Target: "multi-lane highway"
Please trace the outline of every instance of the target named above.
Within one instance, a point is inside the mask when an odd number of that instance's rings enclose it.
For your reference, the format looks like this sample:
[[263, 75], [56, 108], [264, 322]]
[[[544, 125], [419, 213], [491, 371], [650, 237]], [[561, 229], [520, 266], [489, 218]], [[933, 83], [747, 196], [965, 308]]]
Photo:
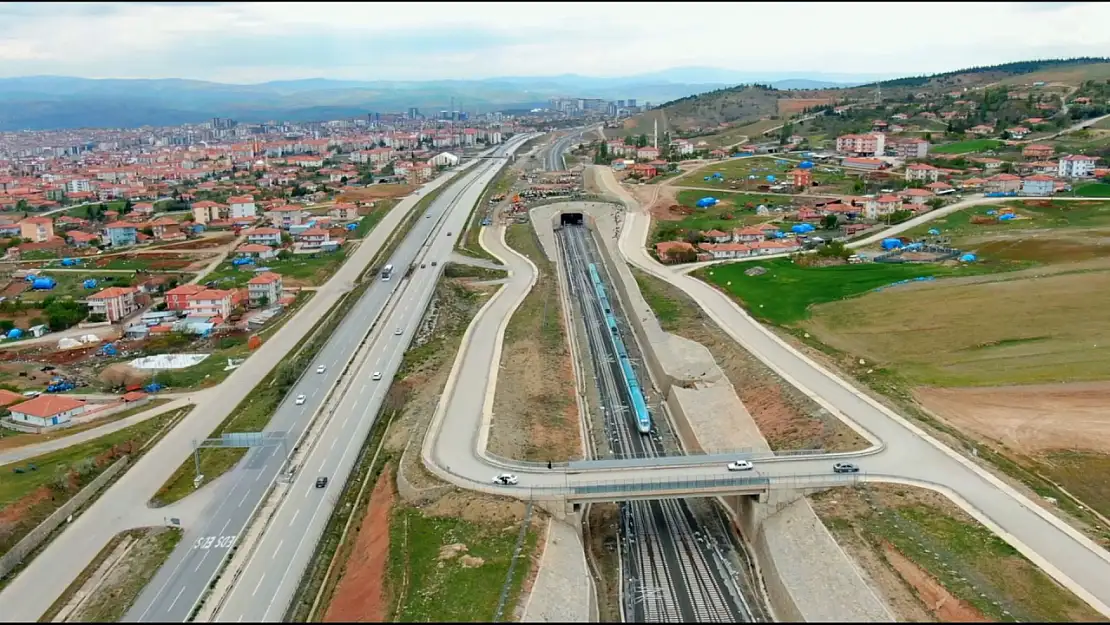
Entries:
[[[420, 316], [410, 293], [434, 282], [439, 268], [417, 269], [409, 280], [402, 279], [407, 268], [422, 258], [429, 248], [442, 248], [435, 238], [440, 229], [455, 233], [500, 160], [489, 159], [479, 162], [445, 189], [416, 223], [389, 260], [396, 269], [393, 279], [385, 281], [376, 278], [334, 333], [275, 414], [266, 432], [285, 432], [290, 441], [298, 438], [337, 380], [343, 368], [389, 301], [403, 291], [390, 317], [377, 323], [377, 336], [370, 362], [383, 365], [383, 378], [390, 373], [384, 365], [399, 359], [410, 328], [399, 338], [390, 324], [402, 318], [411, 327]], [[182, 621], [189, 617], [284, 463], [282, 447], [253, 448], [223, 484], [197, 527], [188, 529], [182, 543], [141, 595], [125, 621]], [[318, 534], [328, 519], [326, 490], [311, 488], [319, 469], [334, 469], [337, 478], [348, 472], [376, 412], [369, 407], [379, 402], [389, 384], [370, 383], [371, 371], [359, 371], [359, 377], [327, 425], [324, 448], [317, 447], [293, 483], [293, 490], [310, 483], [302, 502], [293, 497], [282, 510], [313, 507], [298, 524], [285, 527], [299, 538], [296, 544], [281, 547], [290, 554], [308, 557], [316, 543], [305, 539], [313, 529]], [[346, 443], [341, 453], [329, 454], [340, 437]], [[267, 595], [272, 602], [277, 596], [276, 591], [289, 588], [270, 577], [279, 587]], [[519, 139], [495, 151], [499, 154], [520, 144]], [[293, 401], [299, 393], [308, 398], [301, 406]], [[295, 585], [300, 575], [280, 579]], [[331, 491], [342, 486], [341, 478], [330, 484]], [[327, 366], [323, 374], [314, 373], [319, 365]], [[266, 615], [280, 620], [282, 613]], [[320, 466], [322, 457], [330, 466]]]
[[[756, 601], [747, 600], [718, 544], [730, 534], [715, 505], [695, 509], [684, 499], [660, 499], [621, 503], [620, 521], [623, 602], [626, 620], [633, 622], [749, 622], [766, 620]], [[610, 300], [611, 309], [603, 312], [586, 267], [593, 262], [608, 292], [613, 293], [612, 282], [585, 226], [563, 226], [557, 236], [565, 263], [571, 298], [578, 302], [585, 326], [599, 392], [606, 434], [617, 457], [652, 457], [668, 455], [657, 430], [667, 427], [665, 421], [656, 418], [655, 431], [645, 436], [637, 430], [629, 386], [623, 383], [621, 368], [603, 316], [607, 311], [616, 316], [624, 344], [634, 345], [617, 300]], [[636, 372], [647, 381], [643, 371]]]
[[575, 129], [562, 137], [555, 140], [547, 150], [544, 159], [544, 168], [548, 171], [562, 171], [566, 169], [565, 154], [572, 144], [581, 140], [583, 133], [588, 129]]

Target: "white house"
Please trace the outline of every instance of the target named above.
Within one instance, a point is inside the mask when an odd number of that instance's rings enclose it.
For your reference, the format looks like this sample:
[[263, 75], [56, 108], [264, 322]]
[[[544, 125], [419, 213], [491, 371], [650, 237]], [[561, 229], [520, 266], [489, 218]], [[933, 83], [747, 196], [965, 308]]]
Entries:
[[248, 283], [248, 299], [251, 304], [256, 305], [262, 304], [269, 305], [274, 305], [280, 300], [283, 288], [282, 278], [280, 274], [269, 272], [263, 272], [252, 278]]
[[86, 409], [86, 402], [68, 396], [51, 394], [42, 394], [28, 401], [17, 404], [10, 407], [10, 417], [13, 421], [41, 427], [47, 427], [62, 424], [70, 421], [72, 417], [83, 413]]
[[1097, 157], [1081, 155], [1068, 155], [1060, 158], [1058, 162], [1058, 177], [1075, 178], [1090, 176], [1093, 174]]
[[431, 163], [436, 166], [445, 166], [449, 167], [457, 165], [459, 162], [459, 157], [447, 152], [443, 152], [430, 159]]
[[232, 196], [228, 200], [230, 211], [230, 216], [232, 219], [239, 218], [254, 218], [256, 215], [256, 209], [253, 196]]

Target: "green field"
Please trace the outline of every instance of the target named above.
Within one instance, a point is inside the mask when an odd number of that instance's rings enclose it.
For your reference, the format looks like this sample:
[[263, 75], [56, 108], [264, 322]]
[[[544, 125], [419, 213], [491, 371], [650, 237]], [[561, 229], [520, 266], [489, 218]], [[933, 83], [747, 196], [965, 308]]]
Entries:
[[306, 286], [319, 286], [328, 280], [346, 258], [346, 247], [334, 252], [322, 252], [315, 254], [295, 255], [287, 259], [275, 258], [256, 261], [255, 265], [247, 265], [237, 268], [228, 261], [222, 264], [214, 271], [204, 276], [203, 282], [216, 281], [219, 288], [243, 287], [255, 274], [254, 268], [264, 267], [283, 276], [287, 280], [291, 280]]
[[[963, 267], [948, 267], [939, 265], [871, 263], [820, 267], [805, 267], [794, 264], [791, 259], [783, 258], [757, 262], [750, 262], [712, 266], [694, 272], [696, 276], [717, 286], [738, 299], [753, 316], [761, 320], [780, 325], [789, 325], [808, 318], [810, 306], [850, 298], [903, 280], [931, 276], [975, 275], [1000, 270], [997, 264], [980, 263]], [[748, 276], [744, 271], [760, 265], [768, 270], [764, 275]]]
[[[60, 272], [45, 270], [41, 273], [57, 281], [54, 289], [47, 291], [25, 292], [21, 297], [26, 300], [42, 299], [51, 295], [61, 298], [68, 298], [82, 299], [103, 289], [115, 286], [130, 286], [135, 284], [136, 278], [134, 273], [115, 272], [111, 273], [98, 273], [94, 271], [70, 271]], [[85, 289], [83, 285], [84, 281], [91, 278], [97, 280], [97, 286], [92, 289]]]
[[996, 205], [982, 205], [962, 210], [907, 231], [904, 235], [911, 238], [926, 236], [930, 229], [939, 229], [942, 236], [951, 237], [956, 244], [967, 237], [987, 234], [991, 235], [1035, 229], [1089, 228], [1110, 226], [1110, 202], [1097, 202], [1053, 201], [1047, 206], [1038, 206], [1042, 201], [1015, 201], [1007, 203], [1020, 218], [1012, 220], [986, 224], [972, 224], [971, 219], [975, 216], [987, 216], [988, 211], [997, 211], [1000, 207]]
[[679, 220], [653, 220], [652, 225], [653, 230], [652, 243], [682, 239], [690, 232], [703, 231], [715, 229], [728, 230], [769, 221], [770, 217], [756, 215], [754, 210], [747, 208], [747, 204], [768, 204], [767, 200], [774, 200], [788, 204], [788, 198], [781, 196], [765, 196], [750, 194], [726, 193], [708, 193], [701, 191], [684, 190], [676, 194], [680, 205], [694, 207], [697, 201], [703, 197], [712, 196], [722, 201], [717, 205], [706, 209], [695, 209], [694, 213]]
[[956, 154], [980, 152], [996, 149], [1004, 145], [1001, 141], [993, 139], [984, 139], [986, 138], [961, 141], [937, 146], [931, 148], [931, 152], [942, 154]]
[[1110, 198], [1110, 184], [1102, 182], [1095, 182], [1081, 185], [1075, 188], [1075, 195], [1081, 197], [1104, 198]]
[[[754, 191], [758, 185], [767, 184], [766, 176], [771, 175], [776, 176], [776, 182], [787, 180], [787, 173], [797, 168], [800, 162], [792, 157], [788, 160], [762, 156], [760, 157], [744, 157], [727, 160], [707, 166], [683, 176], [673, 183], [677, 186], [683, 186], [740, 191], [750, 190]], [[835, 173], [827, 171], [819, 165], [813, 169], [813, 178], [816, 184], [809, 192], [835, 194], [848, 192], [851, 186], [851, 180], [843, 173]], [[718, 172], [725, 178], [721, 181], [714, 181], [711, 176]], [[753, 181], [748, 176], [757, 176]]]

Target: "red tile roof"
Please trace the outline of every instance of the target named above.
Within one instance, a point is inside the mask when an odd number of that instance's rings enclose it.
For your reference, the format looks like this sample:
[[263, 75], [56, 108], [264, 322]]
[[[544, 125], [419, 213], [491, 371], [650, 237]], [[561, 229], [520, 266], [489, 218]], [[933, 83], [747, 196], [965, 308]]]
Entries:
[[68, 396], [52, 394], [44, 394], [22, 403], [10, 406], [10, 411], [42, 418], [51, 417], [84, 406], [85, 402]]

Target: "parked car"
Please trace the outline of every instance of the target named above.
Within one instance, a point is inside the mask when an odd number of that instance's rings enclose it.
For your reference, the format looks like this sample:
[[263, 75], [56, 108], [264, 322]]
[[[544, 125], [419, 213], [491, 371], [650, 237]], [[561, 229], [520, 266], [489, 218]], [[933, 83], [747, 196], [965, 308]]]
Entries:
[[447, 232], [446, 236], [448, 237], [452, 236], [452, 232], [448, 231], [450, 232]]
[[493, 479], [493, 482], [498, 485], [518, 485], [518, 478], [514, 474], [501, 474], [497, 476]]
[[859, 472], [859, 468], [857, 465], [849, 463], [836, 463], [833, 467], [834, 473], [852, 473]]
[[437, 266], [437, 261], [432, 261], [431, 264], [433, 267]]
[[296, 397], [295, 401], [295, 405], [302, 405], [305, 403], [306, 399], [306, 395], [302, 394], [300, 394]]
[[328, 477], [322, 476], [317, 478], [315, 485], [316, 488], [325, 488], [328, 482]]
[[728, 463], [727, 468], [730, 471], [745, 471], [752, 470], [755, 466], [749, 461], [743, 460], [739, 460]]

